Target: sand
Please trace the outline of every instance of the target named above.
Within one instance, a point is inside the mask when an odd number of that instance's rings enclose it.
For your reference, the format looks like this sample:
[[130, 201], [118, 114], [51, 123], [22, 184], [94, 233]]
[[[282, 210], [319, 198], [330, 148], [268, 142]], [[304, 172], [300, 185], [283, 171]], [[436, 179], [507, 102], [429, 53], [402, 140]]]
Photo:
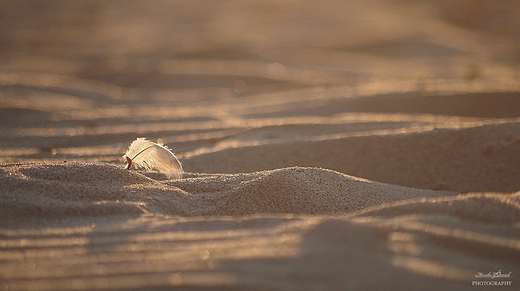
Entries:
[[[0, 290], [517, 290], [520, 283], [520, 112], [519, 56], [520, 6], [514, 1], [370, 1], [273, 2], [259, 1], [154, 1], [74, 1], [68, 2], [4, 1], [0, 6], [0, 274]], [[156, 170], [126, 170], [121, 156], [137, 136], [168, 145], [184, 165], [184, 178], [172, 181]]]

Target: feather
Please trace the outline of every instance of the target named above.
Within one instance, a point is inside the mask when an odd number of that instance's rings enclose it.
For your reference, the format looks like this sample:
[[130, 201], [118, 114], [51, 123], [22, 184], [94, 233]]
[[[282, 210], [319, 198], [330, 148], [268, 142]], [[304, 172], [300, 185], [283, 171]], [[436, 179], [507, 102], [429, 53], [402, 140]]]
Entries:
[[178, 179], [182, 177], [183, 171], [182, 165], [173, 153], [167, 147], [142, 138], [138, 138], [131, 143], [123, 158], [126, 164], [125, 169], [131, 169], [132, 166], [144, 168], [148, 170], [155, 169], [165, 174], [169, 179]]

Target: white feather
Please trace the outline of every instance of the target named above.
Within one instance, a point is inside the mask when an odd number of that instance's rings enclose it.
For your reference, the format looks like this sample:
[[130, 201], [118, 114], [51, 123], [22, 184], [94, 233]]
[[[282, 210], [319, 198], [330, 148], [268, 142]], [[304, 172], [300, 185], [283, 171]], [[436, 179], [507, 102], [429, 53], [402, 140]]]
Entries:
[[125, 168], [130, 169], [133, 165], [144, 168], [148, 170], [155, 169], [165, 174], [169, 179], [178, 179], [182, 177], [183, 171], [182, 165], [173, 153], [167, 147], [142, 138], [138, 138], [132, 142], [123, 158], [127, 164]]

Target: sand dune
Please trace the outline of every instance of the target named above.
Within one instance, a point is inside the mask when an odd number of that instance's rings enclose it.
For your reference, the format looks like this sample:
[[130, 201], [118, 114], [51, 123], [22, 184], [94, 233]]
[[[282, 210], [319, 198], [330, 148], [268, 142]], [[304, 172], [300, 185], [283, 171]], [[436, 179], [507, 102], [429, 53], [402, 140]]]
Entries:
[[[520, 279], [520, 110], [519, 55], [520, 7], [515, 0], [483, 1], [213, 1], [124, 1], [17, 1], [0, 2], [0, 290], [282, 290], [516, 290]], [[187, 171], [182, 179], [170, 180], [158, 171], [125, 170], [121, 156], [138, 136], [170, 146]]]
[[58, 164], [2, 166], [2, 224], [7, 227], [29, 220], [62, 219], [85, 216], [134, 215], [143, 213], [188, 216], [219, 216], [259, 214], [263, 213], [274, 214], [290, 213], [299, 214], [331, 214], [346, 213], [389, 202], [419, 197], [436, 197], [455, 193], [419, 190], [373, 182], [324, 169], [296, 167], [244, 174], [225, 175], [221, 174], [207, 175], [191, 174], [179, 181], [159, 182], [137, 173], [109, 164], [62, 163]]

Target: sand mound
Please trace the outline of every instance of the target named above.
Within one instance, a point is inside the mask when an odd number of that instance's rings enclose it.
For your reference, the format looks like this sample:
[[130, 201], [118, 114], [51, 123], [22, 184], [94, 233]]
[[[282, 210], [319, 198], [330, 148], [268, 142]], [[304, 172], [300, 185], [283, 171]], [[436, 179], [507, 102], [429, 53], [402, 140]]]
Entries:
[[265, 213], [277, 214], [284, 213], [317, 214], [345, 213], [384, 203], [419, 197], [438, 197], [450, 193], [420, 190], [374, 182], [323, 169], [296, 167], [242, 174], [228, 175], [204, 175], [188, 174], [188, 178], [175, 181], [155, 181], [135, 171], [128, 171], [110, 164], [96, 163], [62, 163], [57, 164], [2, 166], [1, 171], [2, 194], [1, 204], [2, 222], [7, 225], [30, 218], [64, 218], [72, 216], [134, 215], [148, 213], [188, 216], [207, 215], [239, 215]]
[[[114, 165], [85, 163], [64, 163], [60, 164], [1, 166], [2, 189], [0, 190], [2, 197], [2, 224], [7, 225], [25, 220], [31, 221], [38, 218], [60, 219], [70, 217], [83, 217], [121, 215], [136, 215], [144, 212], [138, 208], [141, 200], [146, 200], [147, 195], [140, 196], [134, 194], [139, 185], [149, 185], [150, 192], [167, 192], [159, 187], [150, 179], [134, 172], [122, 171]], [[167, 207], [173, 203], [175, 196], [170, 195], [170, 199], [161, 201], [161, 205]], [[169, 189], [168, 194], [175, 192], [175, 189]]]
[[[291, 167], [287, 168], [243, 174], [229, 175], [220, 175], [197, 178], [190, 178], [167, 183], [178, 187], [187, 192], [201, 205], [211, 205], [214, 209], [210, 211], [202, 209], [206, 214], [217, 215], [236, 215], [262, 213], [297, 213], [304, 214], [345, 213], [388, 202], [418, 197], [424, 197], [448, 195], [450, 193], [420, 190], [374, 182], [342, 174], [334, 171], [316, 168]], [[198, 208], [193, 204], [194, 209]]]

